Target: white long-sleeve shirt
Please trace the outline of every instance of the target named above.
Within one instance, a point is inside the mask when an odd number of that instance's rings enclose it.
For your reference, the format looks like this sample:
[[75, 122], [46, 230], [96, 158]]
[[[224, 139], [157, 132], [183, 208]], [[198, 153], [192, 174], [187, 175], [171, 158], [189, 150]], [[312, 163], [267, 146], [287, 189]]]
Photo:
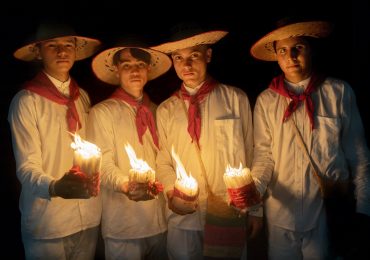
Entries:
[[[92, 107], [90, 113], [87, 134], [88, 140], [96, 144], [101, 148], [102, 154], [102, 163], [101, 180], [103, 209], [102, 216], [102, 233], [104, 238], [129, 239], [134, 239], [148, 237], [167, 231], [167, 225], [164, 216], [165, 201], [162, 192], [157, 199], [136, 202], [128, 199], [128, 197], [120, 191], [121, 187], [124, 182], [129, 180], [129, 170], [132, 168], [130, 164], [128, 155], [125, 149], [125, 144], [130, 144], [133, 148], [137, 157], [147, 162], [150, 167], [155, 170], [155, 161], [157, 150], [155, 146], [151, 135], [149, 129], [143, 134], [143, 144], [140, 143], [136, 127], [136, 112], [135, 108], [125, 102], [115, 99], [108, 99]], [[152, 103], [151, 111], [155, 111], [155, 105]]]
[[[50, 197], [48, 189], [51, 181], [59, 179], [73, 166], [73, 156], [74, 152], [70, 145], [74, 138], [70, 135], [66, 118], [67, 107], [27, 90], [21, 90], [14, 97], [10, 105], [8, 117], [12, 135], [13, 147], [16, 163], [17, 176], [22, 186], [20, 197], [19, 206], [21, 213], [21, 225], [23, 236], [39, 239], [49, 239], [63, 237], [91, 227], [99, 226], [101, 213], [101, 202], [99, 197], [87, 199], [65, 199], [58, 197]], [[80, 96], [75, 102], [82, 126], [78, 133], [84, 139], [87, 117], [90, 106], [90, 101], [86, 92], [80, 88]]]
[[[240, 163], [245, 167], [250, 167], [252, 162], [253, 142], [252, 116], [248, 97], [242, 90], [219, 83], [200, 104], [201, 122], [201, 130], [200, 139], [201, 155], [205, 168], [208, 183], [213, 193], [222, 197], [227, 201], [227, 190], [223, 179], [223, 175], [228, 164], [238, 169]], [[187, 172], [191, 174], [198, 182], [200, 190], [199, 199], [199, 208], [195, 213], [183, 216], [178, 215], [169, 210], [167, 211], [168, 224], [182, 229], [193, 230], [203, 230], [205, 216], [207, 195], [204, 180], [201, 176], [201, 169], [197, 155], [196, 149], [187, 130], [188, 126], [187, 113], [183, 108], [182, 102], [178, 97], [172, 96], [160, 104], [157, 110], [157, 122], [161, 148], [157, 156], [157, 172], [159, 180], [165, 185], [165, 191], [172, 190], [176, 179], [176, 164], [171, 155], [172, 146], [182, 162]], [[185, 101], [187, 108], [189, 101]]]
[[[321, 210], [323, 210], [323, 204], [318, 185], [314, 177], [307, 158], [295, 137], [292, 121], [282, 122], [284, 112], [290, 100], [269, 89], [261, 93], [257, 99], [254, 111], [254, 140], [255, 144], [252, 174], [255, 179], [257, 188], [261, 194], [267, 193], [267, 197], [264, 203], [267, 220], [273, 224], [290, 230], [301, 231], [306, 231], [315, 227]], [[357, 211], [365, 214], [370, 215], [370, 156], [364, 135], [363, 127], [353, 91], [346, 82], [332, 78], [327, 78], [312, 95], [314, 106], [314, 130], [312, 130], [306, 109], [302, 103], [292, 115], [313, 160], [317, 166], [319, 173], [335, 180], [346, 180], [351, 174], [355, 184], [355, 193], [357, 201]]]

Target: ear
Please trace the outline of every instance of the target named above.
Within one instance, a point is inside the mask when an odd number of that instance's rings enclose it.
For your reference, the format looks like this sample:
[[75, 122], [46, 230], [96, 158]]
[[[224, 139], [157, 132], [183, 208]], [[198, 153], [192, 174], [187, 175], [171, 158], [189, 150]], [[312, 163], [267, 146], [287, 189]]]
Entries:
[[114, 72], [115, 76], [119, 79], [119, 71], [117, 66], [115, 65], [113, 65]]
[[212, 49], [210, 48], [209, 47], [206, 51], [206, 62], [209, 63], [211, 62], [212, 56]]
[[38, 60], [42, 60], [42, 57], [40, 53], [40, 47], [36, 45], [33, 47], [33, 50], [35, 54], [36, 59]]

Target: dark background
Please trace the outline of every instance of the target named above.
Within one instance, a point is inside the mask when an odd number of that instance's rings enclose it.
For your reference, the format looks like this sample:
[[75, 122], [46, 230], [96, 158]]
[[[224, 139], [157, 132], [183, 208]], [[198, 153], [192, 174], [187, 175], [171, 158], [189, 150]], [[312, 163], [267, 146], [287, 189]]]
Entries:
[[[111, 46], [118, 39], [134, 33], [143, 36], [153, 45], [162, 43], [168, 35], [170, 29], [174, 24], [184, 21], [195, 21], [207, 27], [229, 30], [229, 34], [213, 47], [213, 59], [209, 69], [210, 74], [219, 81], [239, 87], [247, 93], [253, 106], [257, 96], [279, 72], [276, 62], [255, 61], [249, 54], [249, 49], [254, 42], [273, 29], [274, 22], [286, 16], [310, 16], [329, 20], [336, 25], [330, 37], [322, 40], [322, 47], [320, 51], [320, 65], [329, 75], [343, 79], [350, 83], [356, 93], [358, 106], [362, 117], [368, 144], [370, 139], [370, 121], [368, 105], [368, 98], [370, 83], [369, 75], [370, 71], [369, 38], [370, 11], [368, 1], [274, 1], [226, 1], [219, 3], [194, 1], [173, 1], [168, 3], [152, 2], [105, 1], [98, 4], [93, 4], [87, 1], [37, 3], [33, 2], [8, 2], [9, 7], [2, 9], [0, 19], [0, 97], [1, 101], [0, 116], [2, 175], [0, 184], [1, 205], [2, 240], [0, 254], [1, 258], [23, 259], [23, 251], [20, 235], [20, 214], [18, 208], [18, 201], [20, 186], [15, 174], [15, 164], [12, 151], [9, 127], [6, 119], [10, 101], [25, 80], [32, 78], [36, 71], [30, 63], [19, 61], [13, 58], [12, 53], [25, 42], [35, 29], [40, 21], [53, 16], [72, 24], [80, 35], [99, 38], [103, 43], [103, 49]], [[113, 92], [113, 87], [105, 84], [96, 79], [91, 71], [90, 58], [76, 63], [71, 73], [81, 86], [89, 92], [93, 105], [104, 99]], [[153, 101], [159, 103], [166, 98], [179, 86], [179, 82], [172, 68], [168, 73], [148, 83], [146, 89]], [[263, 244], [256, 250], [264, 250]]]

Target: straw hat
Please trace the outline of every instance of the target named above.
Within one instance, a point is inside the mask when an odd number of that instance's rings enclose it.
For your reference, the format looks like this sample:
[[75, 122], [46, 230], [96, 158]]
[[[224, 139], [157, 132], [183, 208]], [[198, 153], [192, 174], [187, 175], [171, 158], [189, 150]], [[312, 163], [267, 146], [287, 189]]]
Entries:
[[52, 23], [47, 23], [41, 24], [38, 28], [36, 33], [28, 43], [24, 46], [16, 50], [13, 54], [15, 58], [26, 61], [31, 61], [36, 60], [37, 56], [35, 45], [39, 43], [44, 41], [49, 40], [60, 37], [66, 37], [70, 36], [76, 38], [76, 60], [81, 60], [87, 58], [91, 56], [97, 51], [101, 44], [99, 40], [86, 37], [78, 36], [72, 28], [65, 24], [50, 22]]
[[140, 49], [149, 53], [151, 57], [151, 69], [148, 73], [148, 80], [152, 80], [158, 77], [166, 72], [171, 68], [172, 62], [170, 58], [165, 54], [156, 50], [154, 50], [148, 47], [137, 47], [142, 45], [127, 44], [129, 45], [116, 47], [105, 50], [100, 53], [93, 59], [92, 64], [92, 69], [96, 76], [102, 81], [112, 85], [119, 85], [119, 80], [116, 75], [116, 71], [115, 67], [113, 63], [113, 58], [116, 53], [121, 50], [127, 48], [135, 48]]
[[250, 50], [251, 55], [255, 58], [260, 60], [271, 61], [275, 61], [277, 60], [275, 51], [274, 46], [274, 42], [280, 40], [292, 37], [298, 37], [303, 36], [307, 37], [322, 38], [328, 36], [331, 32], [333, 27], [331, 23], [324, 21], [307, 21], [303, 22], [299, 22], [286, 25], [279, 27], [271, 32], [265, 35], [252, 46]]
[[172, 35], [169, 42], [153, 47], [152, 48], [159, 51], [169, 54], [177, 50], [205, 44], [206, 45], [215, 43], [228, 34], [227, 31], [220, 30], [216, 30], [206, 31], [197, 25], [192, 24], [184, 26], [185, 25], [181, 24], [175, 28], [176, 32]]

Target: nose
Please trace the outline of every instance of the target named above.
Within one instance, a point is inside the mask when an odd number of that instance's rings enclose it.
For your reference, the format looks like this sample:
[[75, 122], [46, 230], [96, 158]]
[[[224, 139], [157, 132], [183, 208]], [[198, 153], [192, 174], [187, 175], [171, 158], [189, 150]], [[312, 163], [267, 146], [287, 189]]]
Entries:
[[289, 58], [293, 60], [296, 60], [298, 55], [298, 51], [294, 48], [291, 48], [289, 51]]

